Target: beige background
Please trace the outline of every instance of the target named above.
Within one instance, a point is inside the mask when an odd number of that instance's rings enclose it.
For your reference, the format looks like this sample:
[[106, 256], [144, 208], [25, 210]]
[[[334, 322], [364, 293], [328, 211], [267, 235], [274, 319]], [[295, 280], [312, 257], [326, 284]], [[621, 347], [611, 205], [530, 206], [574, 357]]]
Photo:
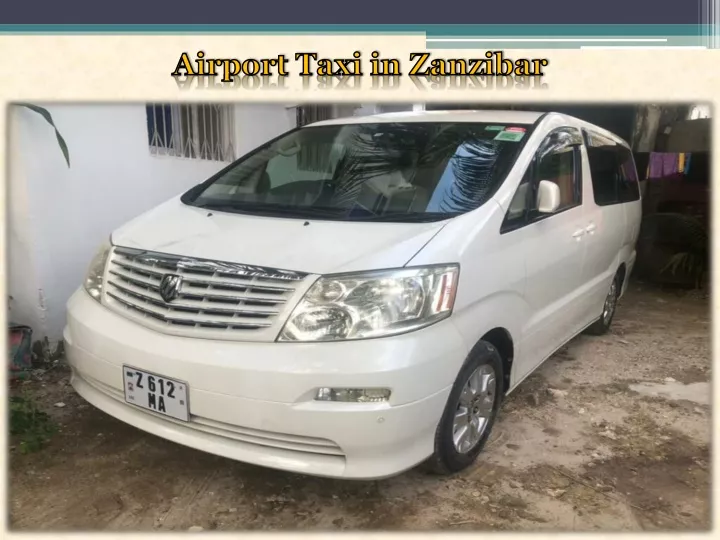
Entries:
[[[637, 49], [533, 50], [505, 50], [510, 58], [549, 58], [544, 81], [548, 87], [529, 96], [526, 90], [467, 91], [455, 90], [451, 93], [418, 91], [406, 75], [399, 89], [387, 91], [377, 90], [362, 94], [363, 89], [304, 92], [299, 63], [294, 60], [295, 52], [317, 52], [320, 57], [350, 58], [355, 50], [362, 51], [365, 68], [369, 66], [370, 53], [377, 49], [383, 58], [399, 58], [405, 74], [410, 68], [409, 53], [426, 51], [423, 35], [390, 36], [382, 35], [316, 36], [131, 36], [109, 35], [105, 36], [0, 36], [0, 71], [3, 75], [0, 93], [1, 100], [87, 100], [98, 101], [162, 99], [201, 100], [311, 101], [316, 100], [420, 100], [431, 99], [536, 100], [581, 101], [708, 100], [720, 94], [720, 50]], [[182, 53], [187, 52], [192, 59], [202, 49], [208, 58], [262, 58], [285, 54], [290, 61], [291, 75], [284, 92], [223, 88], [181, 91], [171, 73], [175, 68]], [[483, 57], [486, 49], [430, 50], [434, 57]], [[363, 79], [364, 90], [371, 91], [372, 79], [366, 75]]]
[[[317, 52], [320, 57], [351, 57], [355, 50], [362, 51], [366, 67], [372, 51], [377, 49], [383, 58], [399, 58], [405, 74], [410, 68], [409, 53], [426, 51], [424, 35], [266, 36], [254, 35], [168, 36], [108, 35], [66, 36], [0, 36], [0, 103], [4, 105], [12, 101], [172, 101], [221, 100], [298, 102], [303, 101], [413, 101], [485, 101], [664, 102], [671, 101], [720, 103], [720, 50], [605, 49], [601, 50], [505, 50], [510, 58], [549, 58], [543, 89], [498, 88], [437, 90], [421, 91], [404, 75], [398, 88], [390, 90], [372, 89], [371, 77], [365, 76], [359, 89], [320, 90], [313, 80], [308, 90], [303, 90], [302, 78], [297, 76], [300, 66], [294, 59], [295, 52]], [[291, 75], [286, 81], [286, 90], [251, 90], [240, 88], [220, 88], [181, 90], [171, 75], [183, 51], [193, 57], [198, 50], [204, 50], [207, 58], [258, 58], [285, 54], [290, 60]], [[434, 57], [463, 58], [482, 57], [486, 49], [432, 50]], [[7, 167], [6, 107], [3, 107], [0, 124], [4, 144], [0, 145], [0, 165]], [[5, 275], [6, 222], [4, 218], [0, 223], [1, 273]], [[6, 416], [6, 401], [3, 397], [0, 402], [3, 423]], [[6, 310], [0, 310], [0, 324], [7, 324]], [[2, 527], [6, 530], [6, 512], [1, 512]], [[719, 153], [714, 153], [713, 165], [717, 171]], [[4, 279], [1, 286], [3, 303], [6, 298]], [[2, 208], [5, 213], [5, 190], [2, 190]], [[302, 534], [304, 538], [330, 535]], [[714, 498], [714, 508], [718, 509], [717, 491]], [[716, 150], [719, 138], [713, 137], [713, 145]], [[713, 121], [714, 129], [719, 124], [716, 116]], [[7, 346], [2, 332], [2, 348]], [[7, 464], [2, 451], [3, 469]], [[719, 197], [713, 191], [714, 204]]]

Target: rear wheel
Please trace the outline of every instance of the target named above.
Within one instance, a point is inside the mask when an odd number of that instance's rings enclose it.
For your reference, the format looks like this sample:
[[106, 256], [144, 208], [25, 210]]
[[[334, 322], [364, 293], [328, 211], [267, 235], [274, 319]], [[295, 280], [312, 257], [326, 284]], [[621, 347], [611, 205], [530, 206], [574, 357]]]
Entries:
[[496, 348], [489, 343], [481, 341], [468, 358], [460, 371], [451, 391], [442, 417], [436, 432], [434, 453], [427, 463], [430, 470], [438, 474], [450, 474], [464, 469], [473, 463], [489, 438], [502, 398], [503, 365], [500, 355]]
[[606, 333], [609, 329], [616, 310], [622, 284], [621, 279], [619, 274], [616, 274], [612, 282], [609, 290], [604, 302], [601, 316], [587, 329], [587, 333], [594, 335], [601, 335]]

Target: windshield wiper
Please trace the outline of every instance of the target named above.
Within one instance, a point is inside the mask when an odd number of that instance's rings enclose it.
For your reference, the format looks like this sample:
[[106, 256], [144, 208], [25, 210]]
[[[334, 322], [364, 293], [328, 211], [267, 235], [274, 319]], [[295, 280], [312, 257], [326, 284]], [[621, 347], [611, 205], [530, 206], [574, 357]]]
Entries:
[[193, 205], [199, 208], [224, 212], [266, 216], [291, 217], [299, 219], [324, 219], [336, 221], [365, 222], [397, 222], [416, 223], [440, 221], [452, 218], [460, 214], [459, 212], [452, 213], [436, 212], [425, 213], [421, 212], [392, 212], [384, 214], [369, 214], [358, 216], [353, 216], [351, 211], [346, 208], [306, 207], [298, 207], [261, 203], [239, 203], [235, 204], [226, 202], [219, 203], [207, 202]]
[[345, 214], [344, 211], [336, 211], [329, 209], [310, 207], [293, 207], [269, 204], [240, 204], [218, 203], [204, 203], [195, 205], [200, 208], [208, 210], [212, 210], [253, 215], [294, 217], [300, 219], [324, 218], [335, 219], [343, 219]]

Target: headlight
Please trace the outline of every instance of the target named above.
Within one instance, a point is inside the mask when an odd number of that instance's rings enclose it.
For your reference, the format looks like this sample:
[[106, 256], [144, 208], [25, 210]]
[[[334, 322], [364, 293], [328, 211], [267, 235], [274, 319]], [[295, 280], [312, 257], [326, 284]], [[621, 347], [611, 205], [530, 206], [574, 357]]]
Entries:
[[111, 247], [110, 241], [105, 241], [100, 247], [91, 262], [85, 280], [84, 286], [87, 292], [97, 301], [101, 301], [101, 295], [102, 291], [104, 270], [107, 262]]
[[449, 316], [453, 307], [459, 271], [457, 265], [446, 265], [334, 276], [320, 278], [308, 291], [292, 313], [279, 337], [279, 341], [325, 341], [358, 339], [394, 335], [427, 326]]

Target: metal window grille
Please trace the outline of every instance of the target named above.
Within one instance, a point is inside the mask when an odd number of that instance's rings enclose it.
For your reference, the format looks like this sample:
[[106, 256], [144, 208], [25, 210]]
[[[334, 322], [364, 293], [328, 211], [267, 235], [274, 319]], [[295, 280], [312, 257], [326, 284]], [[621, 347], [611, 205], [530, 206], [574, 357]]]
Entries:
[[[311, 147], [302, 148], [298, 156], [298, 168], [302, 170], [319, 172], [328, 169], [327, 157], [331, 143], [326, 145], [317, 143]], [[333, 107], [322, 105], [307, 105], [297, 107], [296, 112], [297, 126], [300, 127], [313, 123], [333, 118]]]
[[330, 105], [305, 105], [297, 107], [296, 112], [297, 127], [301, 127], [316, 122], [332, 119], [333, 117], [333, 107]]
[[227, 162], [235, 160], [235, 135], [233, 110], [232, 106], [213, 104], [150, 104], [146, 105], [148, 140], [151, 154]]

